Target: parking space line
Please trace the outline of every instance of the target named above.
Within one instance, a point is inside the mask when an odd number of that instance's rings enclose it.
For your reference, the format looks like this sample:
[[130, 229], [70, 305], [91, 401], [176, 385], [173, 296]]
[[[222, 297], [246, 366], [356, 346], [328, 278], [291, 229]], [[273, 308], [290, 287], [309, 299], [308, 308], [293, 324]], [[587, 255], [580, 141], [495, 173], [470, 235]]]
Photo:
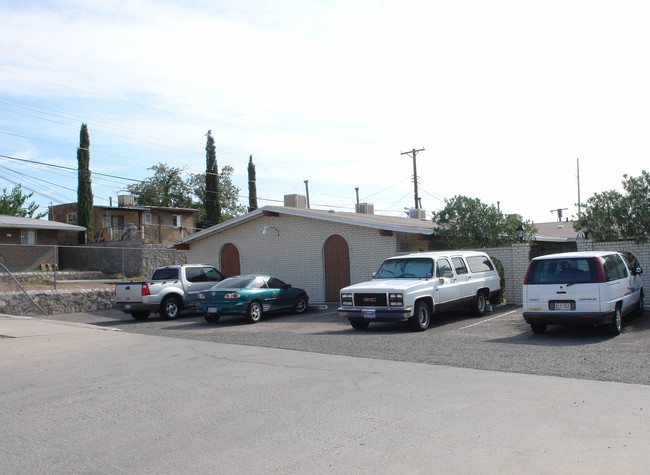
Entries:
[[488, 319], [465, 326], [460, 328], [459, 330], [461, 330], [469, 328], [498, 318], [512, 314], [517, 312], [517, 310], [512, 310], [512, 311], [501, 314]]

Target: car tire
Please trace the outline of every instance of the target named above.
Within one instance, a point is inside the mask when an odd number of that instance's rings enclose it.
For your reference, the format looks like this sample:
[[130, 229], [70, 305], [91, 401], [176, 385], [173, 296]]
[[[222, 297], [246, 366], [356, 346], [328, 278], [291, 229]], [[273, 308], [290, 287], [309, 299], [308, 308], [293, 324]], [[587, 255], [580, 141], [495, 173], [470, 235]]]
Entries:
[[367, 329], [369, 325], [369, 322], [363, 321], [350, 321], [350, 325], [351, 325], [353, 329], [361, 331]]
[[179, 316], [181, 309], [181, 302], [179, 298], [174, 296], [168, 296], [162, 301], [160, 313], [163, 318], [172, 320], [177, 318]]
[[293, 312], [299, 314], [303, 313], [307, 310], [308, 306], [308, 302], [305, 296], [306, 295], [300, 295], [296, 300], [293, 310]]
[[209, 323], [216, 323], [220, 320], [221, 316], [220, 314], [205, 314], [204, 317], [205, 321]]
[[487, 299], [485, 291], [479, 291], [475, 297], [474, 302], [472, 308], [474, 316], [477, 317], [483, 316], [485, 314], [487, 306]]
[[262, 305], [256, 301], [252, 301], [249, 306], [246, 313], [246, 318], [248, 323], [256, 323], [260, 321], [262, 317], [263, 311]]
[[621, 307], [617, 306], [614, 313], [614, 316], [611, 323], [607, 327], [609, 333], [615, 336], [620, 334], [622, 329], [622, 316]]
[[408, 319], [409, 324], [412, 330], [417, 331], [423, 331], [427, 330], [430, 324], [431, 316], [431, 311], [428, 305], [423, 301], [421, 300], [416, 302], [414, 313], [414, 315]]
[[134, 319], [139, 320], [144, 320], [148, 318], [150, 314], [150, 311], [134, 311], [136, 312], [131, 312], [130, 314]]
[[534, 323], [530, 325], [531, 329], [534, 334], [543, 334], [546, 332], [547, 328], [547, 324], [535, 323]]

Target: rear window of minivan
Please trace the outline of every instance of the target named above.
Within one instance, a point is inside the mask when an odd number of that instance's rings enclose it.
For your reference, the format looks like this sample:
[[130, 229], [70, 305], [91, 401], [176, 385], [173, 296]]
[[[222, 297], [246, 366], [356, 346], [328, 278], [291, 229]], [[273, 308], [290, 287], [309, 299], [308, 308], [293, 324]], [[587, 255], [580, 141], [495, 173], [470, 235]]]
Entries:
[[574, 258], [538, 260], [533, 260], [528, 275], [527, 284], [555, 284], [562, 283], [566, 284], [589, 283], [598, 283], [598, 273], [594, 257], [585, 257], [583, 258]]

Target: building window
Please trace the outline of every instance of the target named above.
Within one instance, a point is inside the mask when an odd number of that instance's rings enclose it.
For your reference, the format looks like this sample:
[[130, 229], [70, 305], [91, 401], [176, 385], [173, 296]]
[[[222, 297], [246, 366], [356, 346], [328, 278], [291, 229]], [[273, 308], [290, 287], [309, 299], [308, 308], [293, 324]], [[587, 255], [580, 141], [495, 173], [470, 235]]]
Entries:
[[36, 244], [36, 230], [32, 229], [23, 229], [21, 233], [21, 244], [34, 245]]
[[152, 223], [152, 214], [150, 213], [145, 213], [145, 225], [151, 225]]
[[172, 224], [174, 228], [181, 228], [182, 226], [182, 216], [180, 215], [173, 215], [172, 220]]
[[67, 222], [76, 222], [77, 220], [77, 213], [68, 213], [67, 216]]

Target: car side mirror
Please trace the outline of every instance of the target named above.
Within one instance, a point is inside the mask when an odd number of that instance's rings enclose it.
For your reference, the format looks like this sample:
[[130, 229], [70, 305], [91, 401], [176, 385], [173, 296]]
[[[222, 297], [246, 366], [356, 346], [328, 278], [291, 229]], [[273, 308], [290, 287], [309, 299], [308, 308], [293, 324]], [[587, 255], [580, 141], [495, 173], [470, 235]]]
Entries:
[[635, 270], [635, 275], [639, 275], [643, 274], [643, 269], [641, 267], [637, 267]]

